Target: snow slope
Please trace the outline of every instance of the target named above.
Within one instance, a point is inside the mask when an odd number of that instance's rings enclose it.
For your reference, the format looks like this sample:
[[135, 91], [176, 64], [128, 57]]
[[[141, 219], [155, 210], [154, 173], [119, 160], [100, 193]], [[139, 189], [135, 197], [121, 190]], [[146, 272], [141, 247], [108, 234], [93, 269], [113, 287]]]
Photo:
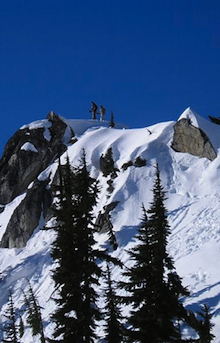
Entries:
[[[116, 200], [120, 202], [112, 213], [112, 220], [118, 241], [119, 247], [112, 255], [119, 257], [127, 266], [131, 263], [126, 252], [134, 243], [133, 239], [142, 215], [141, 206], [142, 202], [147, 209], [153, 196], [151, 190], [155, 175], [155, 164], [159, 164], [163, 186], [167, 194], [166, 204], [171, 232], [168, 248], [175, 261], [177, 272], [182, 277], [184, 285], [188, 286], [191, 296], [186, 301], [187, 306], [199, 311], [199, 305], [206, 303], [210, 306], [213, 316], [215, 343], [220, 343], [220, 275], [218, 263], [220, 259], [220, 155], [219, 151], [220, 143], [219, 127], [207, 121], [189, 108], [180, 117], [190, 118], [192, 124], [203, 129], [210, 139], [218, 154], [217, 158], [213, 162], [187, 154], [177, 153], [170, 147], [172, 139], [174, 122], [160, 123], [146, 128], [136, 129], [123, 129], [123, 125], [117, 129], [111, 129], [102, 124], [94, 125], [94, 121], [65, 120], [67, 124], [71, 126], [79, 139], [76, 143], [68, 146], [68, 154], [72, 164], [77, 166], [83, 147], [86, 152], [87, 163], [92, 175], [100, 181], [101, 189], [98, 205], [95, 211], [96, 215], [106, 205]], [[21, 249], [0, 249], [0, 271], [2, 275], [0, 286], [1, 298], [0, 296], [1, 321], [5, 321], [3, 316], [8, 298], [8, 291], [10, 287], [13, 291], [15, 306], [22, 308], [22, 289], [28, 289], [27, 278], [29, 279], [37, 296], [42, 309], [46, 335], [51, 336], [53, 325], [50, 320], [50, 316], [55, 306], [51, 296], [54, 290], [51, 278], [52, 262], [50, 255], [50, 250], [54, 237], [53, 231], [42, 231], [44, 222], [43, 218], [25, 248]], [[102, 176], [99, 164], [99, 159], [111, 146], [116, 167], [120, 170], [113, 184], [114, 190], [110, 195], [107, 191], [107, 179]], [[0, 214], [0, 237], [5, 229], [10, 215], [25, 195], [16, 198], [12, 203], [7, 205], [5, 211]], [[146, 166], [139, 168], [133, 166], [124, 171], [121, 168], [124, 163], [135, 160], [139, 155], [147, 161]], [[26, 330], [21, 343], [39, 342], [39, 337], [32, 338], [30, 330]], [[38, 176], [41, 180], [51, 173], [54, 174], [57, 167], [57, 161]], [[96, 234], [100, 246], [105, 246], [107, 238], [105, 234]], [[115, 267], [114, 279], [120, 278], [120, 271]], [[38, 121], [35, 125], [44, 125], [44, 121]], [[97, 332], [102, 335], [101, 325]], [[64, 163], [66, 154], [61, 158]], [[124, 308], [125, 313], [129, 310]]]

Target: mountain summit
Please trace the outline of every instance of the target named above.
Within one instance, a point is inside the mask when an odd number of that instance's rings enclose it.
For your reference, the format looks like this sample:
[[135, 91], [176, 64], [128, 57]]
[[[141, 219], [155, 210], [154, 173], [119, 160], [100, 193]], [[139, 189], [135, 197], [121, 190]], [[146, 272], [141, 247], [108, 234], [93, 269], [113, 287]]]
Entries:
[[[99, 247], [105, 246], [107, 241], [106, 225], [110, 219], [117, 238], [118, 248], [112, 252], [112, 257], [118, 257], [128, 268], [131, 262], [126, 250], [135, 245], [134, 236], [139, 226], [142, 212], [142, 203], [147, 209], [152, 200], [152, 187], [155, 175], [155, 165], [159, 165], [163, 187], [166, 193], [166, 204], [171, 232], [168, 244], [169, 251], [174, 259], [177, 271], [191, 295], [186, 304], [190, 309], [197, 310], [201, 304], [207, 304], [211, 309], [215, 338], [213, 342], [220, 343], [220, 275], [218, 265], [220, 257], [220, 167], [220, 127], [204, 119], [188, 107], [176, 122], [171, 121], [137, 129], [128, 129], [121, 123], [114, 128], [109, 128], [109, 122], [92, 120], [65, 119], [51, 111], [47, 118], [21, 127], [6, 144], [0, 164], [0, 219], [1, 261], [0, 265], [1, 279], [0, 287], [1, 293], [0, 304], [2, 321], [9, 295], [8, 290], [12, 290], [16, 307], [20, 308], [20, 300], [23, 295], [21, 288], [26, 292], [29, 288], [28, 279], [32, 285], [42, 310], [42, 314], [46, 335], [50, 336], [53, 329], [50, 316], [55, 307], [53, 299], [54, 286], [51, 274], [53, 263], [51, 256], [51, 247], [56, 234], [51, 230], [44, 230], [45, 226], [53, 226], [53, 217], [50, 207], [53, 200], [53, 187], [57, 185], [58, 176], [57, 172], [59, 161], [64, 164], [68, 155], [71, 166], [77, 166], [83, 150], [86, 154], [86, 161], [92, 177], [98, 180], [101, 187], [98, 202], [94, 210], [97, 220], [102, 226], [100, 233], [96, 233]], [[21, 339], [23, 343], [37, 342], [37, 338], [33, 339], [29, 328]], [[113, 161], [113, 169], [109, 172], [105, 157], [111, 154]], [[113, 280], [120, 280], [120, 275], [117, 267], [113, 272]], [[98, 334], [102, 337], [103, 331], [101, 327]], [[186, 338], [191, 333], [185, 332]]]

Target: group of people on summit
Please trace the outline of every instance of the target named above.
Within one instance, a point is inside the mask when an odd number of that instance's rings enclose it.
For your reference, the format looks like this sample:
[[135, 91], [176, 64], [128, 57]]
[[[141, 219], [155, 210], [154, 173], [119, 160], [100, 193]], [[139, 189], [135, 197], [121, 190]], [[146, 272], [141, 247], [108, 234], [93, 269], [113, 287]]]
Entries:
[[101, 104], [100, 108], [99, 113], [96, 111], [98, 111], [98, 107], [96, 103], [94, 102], [92, 102], [91, 108], [90, 112], [92, 113], [92, 119], [96, 119], [95, 120], [97, 119], [97, 114], [101, 114], [100, 115], [100, 121], [104, 121], [105, 117], [106, 110]]

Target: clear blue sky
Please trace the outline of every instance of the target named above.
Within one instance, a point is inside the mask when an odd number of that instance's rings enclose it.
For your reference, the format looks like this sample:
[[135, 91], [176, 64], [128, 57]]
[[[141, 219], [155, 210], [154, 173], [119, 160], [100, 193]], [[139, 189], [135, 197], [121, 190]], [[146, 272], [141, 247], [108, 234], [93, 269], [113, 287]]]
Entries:
[[12, 134], [21, 126], [32, 121], [45, 118], [50, 109], [67, 118], [86, 119], [90, 118], [91, 100], [106, 107], [108, 119], [113, 109], [116, 121], [123, 122], [130, 127], [142, 127], [163, 121], [176, 120], [186, 107], [190, 106], [197, 112], [206, 118], [209, 114], [220, 117], [220, 0], [215, 0], [136, 0], [0, 0], [0, 103], [1, 123], [0, 150]]

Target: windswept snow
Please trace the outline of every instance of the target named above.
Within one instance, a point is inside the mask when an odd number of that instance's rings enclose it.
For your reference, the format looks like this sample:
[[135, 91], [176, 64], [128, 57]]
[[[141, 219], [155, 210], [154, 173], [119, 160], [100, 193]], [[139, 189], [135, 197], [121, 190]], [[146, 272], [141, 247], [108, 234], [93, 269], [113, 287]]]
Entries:
[[28, 151], [30, 151], [38, 153], [38, 151], [35, 146], [31, 143], [30, 142], [26, 142], [26, 144], [25, 142], [21, 148], [21, 150]]
[[[131, 262], [128, 258], [126, 250], [135, 244], [134, 237], [142, 215], [141, 204], [143, 203], [147, 209], [152, 199], [152, 187], [155, 176], [155, 166], [157, 162], [161, 171], [162, 182], [167, 196], [166, 204], [171, 232], [168, 248], [175, 261], [176, 269], [191, 293], [191, 297], [187, 299], [187, 306], [199, 311], [199, 305], [206, 303], [210, 306], [213, 316], [215, 343], [220, 343], [220, 275], [218, 262], [220, 258], [220, 155], [212, 162], [207, 159], [173, 151], [171, 147], [174, 122], [162, 123], [139, 129], [110, 129], [105, 123], [91, 120], [66, 120], [67, 125], [71, 126], [78, 138], [78, 142], [68, 146], [67, 152], [72, 164], [77, 166], [83, 149], [85, 149], [87, 162], [92, 175], [100, 181], [101, 189], [99, 197], [99, 202], [95, 211], [96, 215], [106, 205], [114, 201], [120, 202], [112, 212], [112, 220], [118, 241], [119, 247], [113, 254], [121, 259], [128, 267]], [[21, 307], [21, 288], [28, 289], [26, 277], [29, 279], [41, 305], [46, 335], [51, 336], [53, 325], [50, 320], [50, 316], [55, 306], [51, 296], [53, 292], [53, 283], [51, 279], [52, 261], [50, 255], [50, 250], [54, 237], [53, 231], [43, 231], [44, 222], [43, 218], [25, 248], [21, 249], [0, 249], [2, 281], [0, 285], [2, 312], [4, 311], [8, 295], [8, 289], [12, 288], [14, 294], [16, 306]], [[190, 118], [192, 124], [202, 129], [210, 139], [217, 152], [220, 145], [219, 127], [207, 121], [188, 108], [179, 118]], [[103, 177], [100, 168], [99, 159], [111, 146], [115, 163], [119, 171], [113, 183], [114, 190], [110, 195], [107, 191], [107, 178]], [[5, 228], [9, 217], [18, 204], [23, 198], [25, 194], [6, 206], [5, 211], [0, 214], [1, 235]], [[139, 155], [147, 161], [146, 166], [139, 168], [132, 166], [125, 171], [121, 168], [124, 163], [135, 160]], [[49, 174], [54, 175], [57, 167], [57, 160], [39, 175], [39, 179], [45, 179]], [[21, 343], [38, 342], [32, 339], [30, 331], [26, 331]], [[98, 244], [102, 248], [106, 243], [106, 234], [97, 234]], [[120, 270], [115, 268], [113, 279], [120, 279]], [[45, 121], [29, 125], [45, 125]], [[65, 163], [66, 153], [62, 157], [62, 163]], [[102, 326], [98, 332], [102, 334]], [[124, 307], [124, 312], [129, 311]]]
[[30, 130], [41, 128], [48, 128], [48, 130], [51, 126], [52, 125], [51, 122], [46, 119], [42, 120], [35, 121], [29, 124], [25, 125], [23, 125], [20, 129], [22, 130], [26, 128], [28, 128]]

